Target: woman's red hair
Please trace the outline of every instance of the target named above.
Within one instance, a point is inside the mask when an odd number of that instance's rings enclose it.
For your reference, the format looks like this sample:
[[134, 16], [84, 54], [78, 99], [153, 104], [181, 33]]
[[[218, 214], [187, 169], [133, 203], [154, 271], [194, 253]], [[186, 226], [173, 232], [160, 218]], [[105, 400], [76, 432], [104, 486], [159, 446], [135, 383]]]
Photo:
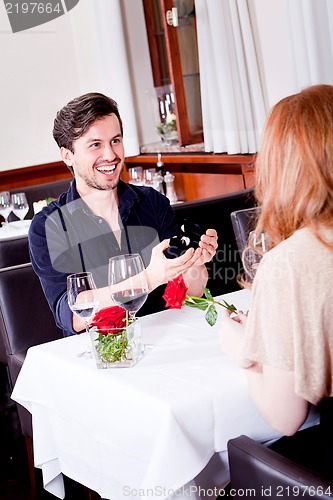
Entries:
[[261, 208], [256, 230], [258, 234], [264, 230], [268, 237], [270, 248], [292, 235], [297, 229], [308, 226], [323, 243], [333, 249], [333, 239], [324, 239], [319, 228], [328, 227], [333, 229], [333, 85], [316, 85], [307, 88], [297, 94], [284, 98], [272, 108], [268, 118], [262, 135], [260, 151], [257, 158], [255, 168], [256, 182], [255, 193]]

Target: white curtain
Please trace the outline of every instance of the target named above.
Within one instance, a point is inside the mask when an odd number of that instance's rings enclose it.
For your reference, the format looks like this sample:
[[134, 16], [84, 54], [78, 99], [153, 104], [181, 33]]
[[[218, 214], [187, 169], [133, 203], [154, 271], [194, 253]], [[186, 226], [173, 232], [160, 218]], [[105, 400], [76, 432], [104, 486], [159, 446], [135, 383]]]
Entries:
[[255, 153], [258, 149], [258, 143], [261, 131], [266, 117], [266, 113], [260, 79], [248, 7], [246, 0], [196, 0], [196, 13], [201, 86], [203, 122], [205, 149], [208, 152], [235, 154]]
[[333, 84], [333, 0], [293, 0], [286, 3], [289, 12], [290, 28], [290, 48], [293, 55], [297, 90], [310, 85], [321, 83]]
[[95, 91], [101, 92], [111, 97], [118, 103], [119, 109], [124, 125], [124, 143], [126, 156], [136, 155], [140, 152], [133, 90], [131, 80], [130, 62], [126, 42], [126, 26], [122, 10], [122, 0], [79, 0], [80, 17], [75, 16], [76, 10], [72, 11], [73, 34], [77, 49], [77, 65], [82, 88], [82, 92]]

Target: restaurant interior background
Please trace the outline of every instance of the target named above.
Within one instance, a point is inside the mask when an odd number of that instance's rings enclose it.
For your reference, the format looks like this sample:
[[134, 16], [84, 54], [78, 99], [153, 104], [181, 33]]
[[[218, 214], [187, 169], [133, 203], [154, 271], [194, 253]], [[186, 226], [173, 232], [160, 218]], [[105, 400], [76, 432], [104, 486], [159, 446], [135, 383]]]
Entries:
[[[0, 92], [0, 190], [16, 188], [40, 182], [41, 171], [50, 173], [44, 182], [56, 180], [70, 173], [64, 165], [59, 175], [60, 155], [51, 133], [56, 112], [70, 100], [86, 92], [99, 91], [111, 96], [118, 102], [125, 130], [124, 142], [127, 157], [138, 155], [143, 146], [161, 142], [155, 125], [151, 95], [155, 92], [142, 0], [79, 0], [78, 4], [69, 12], [50, 22], [22, 32], [12, 33], [7, 15], [4, 2], [0, 2], [0, 45], [1, 61]], [[195, 0], [209, 8], [214, 2], [241, 8], [247, 7], [249, 11], [265, 112], [280, 99], [310, 84], [321, 83], [333, 84], [333, 0], [233, 0]], [[7, 466], [1, 466], [4, 479], [0, 479], [0, 487], [8, 484], [11, 492], [14, 484], [21, 491], [22, 485], [28, 488], [28, 477], [23, 478], [21, 471], [28, 475], [22, 439], [17, 419], [13, 433], [12, 422], [2, 428], [2, 454], [0, 458]], [[220, 168], [221, 155], [206, 152], [200, 172], [187, 175], [198, 176], [200, 185], [206, 185], [205, 196], [214, 196], [224, 181], [216, 182], [215, 168]], [[230, 199], [203, 200], [211, 222], [213, 213], [220, 222], [230, 218], [232, 194]], [[236, 191], [238, 184], [231, 182], [227, 188], [229, 192]], [[188, 209], [185, 203], [177, 206], [180, 213]], [[197, 203], [196, 213], [206, 214]], [[226, 248], [228, 243], [224, 232], [223, 241]], [[222, 71], [226, 68], [221, 54]], [[169, 156], [162, 154], [165, 162]], [[216, 174], [222, 179], [221, 170]], [[203, 173], [206, 166], [209, 174]], [[29, 171], [31, 176], [24, 174]]]
[[[154, 89], [143, 9], [141, 0], [81, 0], [70, 12], [50, 22], [22, 32], [12, 33], [6, 15], [4, 3], [0, 3], [0, 50], [2, 57], [0, 88], [1, 110], [0, 174], [28, 167], [60, 161], [59, 154], [52, 136], [52, 126], [56, 111], [74, 97], [89, 91], [100, 91], [113, 97], [118, 103], [124, 123], [126, 156], [138, 155], [142, 146], [159, 141], [152, 110], [151, 94]], [[282, 97], [312, 83], [333, 83], [333, 48], [332, 37], [332, 0], [294, 0], [292, 9], [288, 0], [209, 0], [201, 0], [209, 7], [215, 2], [229, 2], [248, 5], [266, 114], [272, 105]], [[307, 57], [311, 59], [308, 73], [300, 74], [300, 60]], [[316, 14], [312, 15], [315, 2]]]

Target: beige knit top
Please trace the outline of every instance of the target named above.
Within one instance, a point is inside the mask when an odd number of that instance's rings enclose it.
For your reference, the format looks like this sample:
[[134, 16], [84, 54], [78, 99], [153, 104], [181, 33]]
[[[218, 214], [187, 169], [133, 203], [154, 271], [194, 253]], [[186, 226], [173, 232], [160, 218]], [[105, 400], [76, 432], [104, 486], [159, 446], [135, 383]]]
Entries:
[[333, 253], [320, 242], [309, 229], [305, 228], [298, 231], [266, 254], [261, 262], [252, 287], [252, 301], [246, 328], [244, 355], [247, 360], [259, 362], [273, 367], [295, 371], [295, 393], [315, 405], [324, 397], [333, 396]]

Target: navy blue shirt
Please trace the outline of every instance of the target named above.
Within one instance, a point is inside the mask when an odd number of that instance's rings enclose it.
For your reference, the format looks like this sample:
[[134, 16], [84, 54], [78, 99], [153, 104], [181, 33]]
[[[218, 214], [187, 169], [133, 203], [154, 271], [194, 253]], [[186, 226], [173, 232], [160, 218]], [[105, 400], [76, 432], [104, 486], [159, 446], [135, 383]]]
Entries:
[[[97, 287], [108, 286], [108, 261], [111, 256], [129, 253], [140, 253], [147, 268], [150, 261], [152, 248], [164, 239], [169, 238], [176, 234], [177, 224], [175, 214], [167, 198], [151, 187], [129, 185], [120, 180], [117, 190], [119, 201], [119, 234], [115, 234], [104, 219], [91, 213], [87, 206], [76, 190], [75, 180], [73, 180], [68, 191], [60, 195], [58, 199], [52, 202], [34, 217], [29, 230], [29, 250], [33, 267], [38, 276], [58, 327], [62, 329], [65, 336], [76, 334], [72, 327], [72, 315], [67, 302], [67, 275], [78, 272], [92, 271]], [[142, 315], [160, 310], [166, 305], [162, 299], [164, 287], [160, 287], [150, 293], [146, 302], [138, 313]]]

